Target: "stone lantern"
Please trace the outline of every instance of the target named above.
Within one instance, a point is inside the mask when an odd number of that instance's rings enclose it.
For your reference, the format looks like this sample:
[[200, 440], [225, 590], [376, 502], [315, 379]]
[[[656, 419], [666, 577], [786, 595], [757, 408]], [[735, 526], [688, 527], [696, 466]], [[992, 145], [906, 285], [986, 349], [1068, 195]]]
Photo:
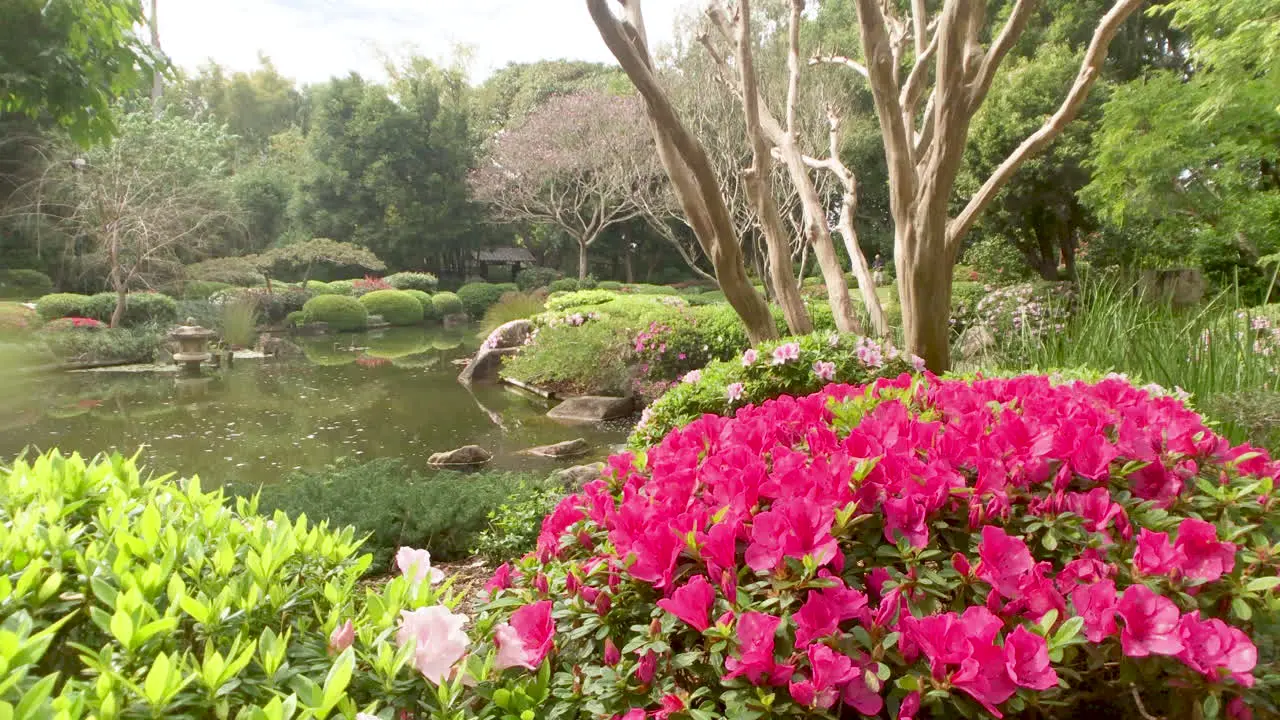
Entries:
[[168, 335], [169, 339], [178, 342], [180, 350], [172, 356], [176, 363], [183, 364], [187, 372], [191, 374], [199, 374], [200, 364], [211, 359], [212, 355], [208, 349], [208, 344], [211, 339], [216, 336], [216, 332], [196, 325], [195, 319], [189, 317], [184, 325], [177, 328]]

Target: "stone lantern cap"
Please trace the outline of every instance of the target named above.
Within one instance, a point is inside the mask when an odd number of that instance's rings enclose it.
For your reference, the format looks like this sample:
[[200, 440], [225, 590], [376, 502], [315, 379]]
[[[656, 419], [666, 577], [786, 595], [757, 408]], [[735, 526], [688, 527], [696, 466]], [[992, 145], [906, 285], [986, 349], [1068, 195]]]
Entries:
[[180, 326], [169, 333], [169, 338], [177, 341], [188, 340], [208, 340], [218, 335], [215, 331], [198, 326], [194, 318], [189, 317], [186, 321], [186, 325]]

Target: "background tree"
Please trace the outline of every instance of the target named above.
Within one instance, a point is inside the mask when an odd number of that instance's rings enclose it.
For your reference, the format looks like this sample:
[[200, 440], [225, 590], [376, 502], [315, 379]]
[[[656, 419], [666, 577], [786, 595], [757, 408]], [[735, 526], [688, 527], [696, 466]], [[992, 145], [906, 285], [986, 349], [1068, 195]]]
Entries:
[[306, 285], [317, 265], [324, 266], [330, 269], [356, 269], [373, 272], [386, 270], [386, 264], [369, 250], [350, 243], [336, 241], [326, 238], [317, 238], [272, 249], [262, 255], [251, 258], [252, 263], [269, 278], [287, 273], [299, 277], [299, 281]]
[[6, 0], [0, 29], [0, 116], [11, 113], [52, 120], [81, 145], [109, 138], [116, 129], [111, 105], [118, 96], [149, 85], [153, 74], [164, 70], [165, 63], [136, 32], [145, 20], [139, 0]]
[[634, 195], [652, 190], [646, 161], [653, 156], [651, 141], [643, 131], [638, 99], [592, 91], [554, 97], [534, 111], [516, 128], [501, 132], [491, 142], [488, 157], [471, 179], [476, 198], [490, 205], [497, 218], [509, 223], [534, 222], [553, 224], [578, 243], [578, 277], [585, 278], [588, 272], [587, 250], [608, 227], [641, 214]]

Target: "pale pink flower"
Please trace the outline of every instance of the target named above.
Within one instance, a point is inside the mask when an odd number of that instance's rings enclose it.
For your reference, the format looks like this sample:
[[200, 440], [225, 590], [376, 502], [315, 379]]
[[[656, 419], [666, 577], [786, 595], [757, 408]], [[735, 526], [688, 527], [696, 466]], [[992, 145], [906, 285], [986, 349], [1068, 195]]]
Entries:
[[774, 365], [784, 364], [794, 360], [798, 359], [800, 349], [798, 343], [792, 342], [781, 345], [774, 349], [772, 356]]
[[332, 632], [329, 638], [329, 650], [333, 653], [340, 653], [344, 651], [352, 645], [354, 640], [354, 628], [353, 621], [348, 619], [345, 623], [336, 627]]
[[754, 349], [747, 349], [742, 356], [742, 364], [744, 367], [748, 367], [755, 363], [758, 357], [758, 352]]
[[744, 384], [740, 382], [728, 384], [726, 393], [728, 401], [733, 402], [737, 401], [742, 397], [744, 390]]
[[498, 651], [495, 660], [495, 668], [499, 670], [514, 667], [530, 667], [532, 659], [532, 653], [527, 650], [522, 642], [518, 631], [508, 623], [501, 623], [495, 629], [495, 643]]
[[402, 547], [398, 551], [396, 557], [397, 567], [404, 576], [413, 582], [419, 584], [429, 578], [432, 584], [440, 582], [444, 577], [444, 573], [440, 569], [432, 567], [430, 554], [427, 550]]
[[454, 665], [465, 655], [469, 640], [462, 627], [468, 620], [467, 616], [453, 613], [442, 604], [401, 612], [401, 622], [397, 634], [397, 642], [402, 648], [412, 642], [414, 646], [413, 666], [428, 680], [439, 685], [447, 678]]
[[682, 378], [682, 382], [690, 384], [698, 382], [701, 378], [701, 371], [696, 369], [685, 374]]
[[816, 361], [813, 366], [813, 371], [817, 377], [827, 382], [834, 380], [836, 368], [834, 362], [824, 361]]
[[926, 364], [924, 359], [913, 354], [910, 357], [910, 362], [914, 370], [918, 372], [922, 372], [926, 369]]

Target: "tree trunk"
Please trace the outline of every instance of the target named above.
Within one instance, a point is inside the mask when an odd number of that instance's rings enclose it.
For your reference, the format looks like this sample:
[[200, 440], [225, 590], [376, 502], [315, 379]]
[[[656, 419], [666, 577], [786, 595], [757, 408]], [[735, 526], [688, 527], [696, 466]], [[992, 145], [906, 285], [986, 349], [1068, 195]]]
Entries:
[[853, 196], [846, 193], [842, 206], [838, 229], [844, 241], [864, 305], [868, 312], [875, 334], [882, 338], [888, 338], [890, 331], [886, 316], [877, 294], [873, 275], [861, 250], [853, 221]]
[[579, 281], [585, 280], [587, 276], [588, 272], [587, 243], [579, 241], [579, 248], [578, 267], [579, 265], [578, 277]]
[[950, 313], [954, 262], [938, 262], [932, 257], [919, 258], [908, 252], [897, 257], [898, 278], [897, 282], [904, 327], [904, 337], [908, 348], [924, 359], [927, 367], [937, 372], [950, 368]]
[[625, 282], [629, 283], [634, 283], [633, 261], [632, 254], [630, 247], [624, 247], [623, 256], [623, 265]]
[[109, 321], [109, 328], [117, 328], [122, 320], [127, 302], [127, 289], [119, 259], [119, 241], [118, 230], [112, 229], [109, 250], [109, 259], [111, 266], [111, 271], [110, 275], [113, 288], [117, 294], [117, 302]]

